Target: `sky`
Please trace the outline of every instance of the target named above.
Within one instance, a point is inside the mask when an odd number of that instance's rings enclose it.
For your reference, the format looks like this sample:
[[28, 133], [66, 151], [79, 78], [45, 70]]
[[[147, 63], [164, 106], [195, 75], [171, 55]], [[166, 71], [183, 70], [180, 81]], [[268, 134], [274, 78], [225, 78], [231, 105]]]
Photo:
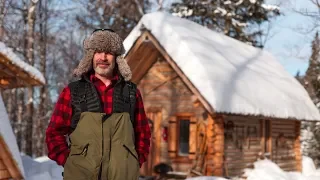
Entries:
[[[316, 31], [309, 32], [307, 33], [302, 30], [312, 29], [310, 28], [314, 23], [310, 17], [303, 16], [293, 10], [305, 10], [314, 12], [318, 10], [317, 9], [314, 4], [311, 3], [312, 0], [265, 0], [265, 4], [278, 5], [283, 15], [271, 21], [271, 28], [269, 34], [271, 35], [265, 45], [265, 49], [269, 52], [274, 55], [290, 74], [295, 75], [299, 71], [300, 75], [304, 74], [308, 66], [308, 60], [311, 54], [311, 43], [315, 35]], [[163, 0], [165, 6], [167, 6], [174, 2], [180, 0]]]
[[[297, 71], [300, 71], [300, 74], [304, 74], [308, 66], [308, 60], [311, 54], [311, 43], [315, 35], [316, 30], [307, 33], [302, 30], [312, 29], [310, 27], [314, 24], [311, 18], [301, 15], [293, 11], [293, 9], [302, 10], [313, 11], [317, 10], [314, 5], [310, 1], [312, 0], [283, 0], [280, 5], [281, 11], [285, 14], [272, 22], [272, 26], [270, 32], [273, 36], [266, 42], [265, 49], [274, 55], [291, 75], [296, 75]], [[277, 4], [281, 0], [268, 0], [267, 3], [272, 4]]]

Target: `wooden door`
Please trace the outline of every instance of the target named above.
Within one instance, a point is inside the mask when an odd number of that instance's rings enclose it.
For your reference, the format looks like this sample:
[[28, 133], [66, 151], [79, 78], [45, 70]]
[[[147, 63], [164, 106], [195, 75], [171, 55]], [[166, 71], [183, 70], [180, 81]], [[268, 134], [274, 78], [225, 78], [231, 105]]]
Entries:
[[153, 167], [159, 163], [160, 163], [161, 145], [160, 147], [161, 141], [161, 127], [162, 115], [160, 110], [156, 110], [158, 111], [151, 111], [147, 112], [147, 116], [149, 120], [149, 124], [151, 129], [151, 136], [150, 149], [149, 154], [147, 160], [143, 165], [140, 170], [140, 174], [142, 175], [146, 175], [148, 176], [153, 175]]

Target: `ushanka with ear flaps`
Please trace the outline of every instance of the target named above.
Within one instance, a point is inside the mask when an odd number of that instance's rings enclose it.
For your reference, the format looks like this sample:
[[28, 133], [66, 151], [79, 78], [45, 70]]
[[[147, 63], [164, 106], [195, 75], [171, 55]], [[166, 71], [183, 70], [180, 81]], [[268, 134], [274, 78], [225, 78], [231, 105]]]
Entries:
[[90, 36], [85, 39], [83, 45], [84, 51], [84, 55], [76, 69], [74, 69], [73, 74], [78, 77], [84, 75], [93, 69], [92, 64], [93, 57], [95, 52], [108, 52], [114, 54], [116, 57], [116, 62], [120, 73], [124, 78], [127, 82], [131, 79], [132, 75], [130, 68], [127, 63], [125, 59], [123, 57], [124, 52], [125, 54], [125, 50], [123, 45], [123, 41], [120, 36], [116, 33], [112, 31], [106, 30], [100, 30], [93, 32]]

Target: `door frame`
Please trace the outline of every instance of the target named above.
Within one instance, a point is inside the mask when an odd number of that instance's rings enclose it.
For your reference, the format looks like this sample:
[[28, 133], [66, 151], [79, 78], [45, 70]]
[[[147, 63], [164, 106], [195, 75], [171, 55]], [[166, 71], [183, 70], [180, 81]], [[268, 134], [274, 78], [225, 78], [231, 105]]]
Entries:
[[153, 167], [159, 163], [160, 163], [161, 155], [161, 144], [162, 138], [161, 134], [162, 126], [161, 128], [162, 120], [162, 108], [148, 108], [146, 112], [146, 113], [148, 120], [152, 122], [151, 124], [149, 121], [149, 126], [150, 124], [152, 125], [151, 130], [151, 134], [150, 145], [149, 154], [147, 160], [142, 166], [140, 171], [142, 175], [148, 175], [146, 176], [156, 175], [153, 171]]

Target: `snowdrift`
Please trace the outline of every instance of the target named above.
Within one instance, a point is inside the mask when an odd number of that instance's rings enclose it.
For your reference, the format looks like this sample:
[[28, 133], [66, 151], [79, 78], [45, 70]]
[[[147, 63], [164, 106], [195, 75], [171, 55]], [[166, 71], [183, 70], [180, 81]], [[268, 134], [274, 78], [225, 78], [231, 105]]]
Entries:
[[[320, 169], [316, 169], [314, 164], [311, 158], [303, 156], [302, 165], [303, 168], [301, 173], [299, 172], [286, 172], [279, 168], [276, 164], [269, 160], [268, 159], [260, 160], [254, 163], [254, 169], [246, 169], [244, 174], [247, 178], [247, 180], [320, 180]], [[227, 180], [227, 179], [220, 177], [213, 177], [203, 176], [201, 177], [189, 178], [186, 180]], [[240, 180], [243, 178], [233, 178], [233, 180]]]

